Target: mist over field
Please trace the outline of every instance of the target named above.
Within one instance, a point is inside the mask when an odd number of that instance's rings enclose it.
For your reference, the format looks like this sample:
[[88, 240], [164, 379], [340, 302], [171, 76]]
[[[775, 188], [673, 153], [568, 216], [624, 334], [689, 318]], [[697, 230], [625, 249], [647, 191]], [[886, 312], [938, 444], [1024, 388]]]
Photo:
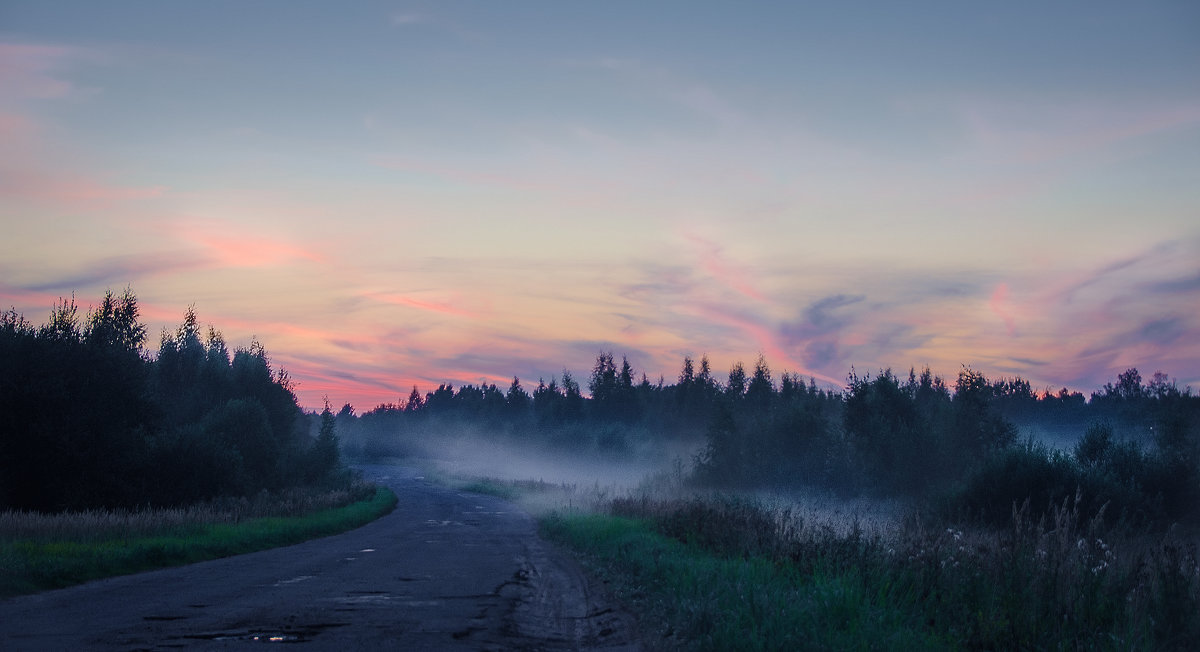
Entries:
[[672, 455], [670, 450], [650, 450], [650, 446], [618, 456], [572, 454], [570, 450], [556, 451], [533, 444], [498, 440], [485, 432], [451, 431], [439, 441], [418, 444], [413, 459], [428, 463], [452, 475], [510, 480], [527, 480], [558, 484], [597, 485], [627, 489], [635, 488], [653, 475], [668, 472], [674, 460], [691, 459], [700, 449], [693, 447], [677, 446], [678, 454]]
[[[353, 459], [420, 459], [453, 474], [508, 480], [606, 484], [632, 490], [673, 476], [677, 485], [746, 490], [811, 491], [957, 503], [978, 518], [1004, 520], [1013, 506], [1029, 498], [1040, 511], [1086, 487], [1088, 509], [1106, 508], [1109, 519], [1164, 523], [1194, 515], [1192, 472], [1186, 470], [1196, 457], [1197, 397], [1159, 371], [1147, 383], [1133, 367], [1088, 397], [1068, 390], [1035, 392], [1021, 377], [991, 379], [965, 366], [952, 384], [926, 369], [901, 377], [887, 370], [876, 375], [851, 375], [844, 391], [825, 390], [813, 380], [784, 372], [777, 381], [766, 359], [760, 355], [751, 371], [736, 363], [723, 381], [716, 379], [707, 359], [684, 358], [676, 382], [654, 384], [612, 353], [600, 352], [583, 388], [570, 372], [540, 383], [530, 394], [515, 376], [506, 392], [493, 384], [440, 387], [423, 395], [416, 386], [401, 404], [382, 404], [359, 415], [348, 403], [335, 416], [344, 451]], [[1018, 474], [993, 486], [1007, 469]]]

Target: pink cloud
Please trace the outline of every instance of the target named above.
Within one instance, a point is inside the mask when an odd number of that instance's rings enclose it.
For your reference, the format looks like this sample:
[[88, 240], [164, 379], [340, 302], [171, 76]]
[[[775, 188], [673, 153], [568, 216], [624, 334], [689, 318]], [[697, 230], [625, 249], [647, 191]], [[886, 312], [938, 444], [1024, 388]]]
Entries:
[[262, 267], [280, 264], [295, 260], [306, 260], [319, 263], [325, 262], [325, 258], [319, 254], [299, 247], [265, 238], [253, 238], [213, 235], [197, 236], [194, 241], [204, 246], [217, 256], [218, 262], [223, 265], [235, 267]]
[[365, 295], [375, 300], [385, 303], [419, 309], [431, 312], [475, 319], [480, 317], [479, 313], [468, 310], [443, 302], [417, 299], [405, 295], [381, 293], [372, 293]]
[[59, 293], [53, 293], [29, 290], [0, 283], [0, 311], [6, 311], [14, 309], [32, 323], [36, 325], [42, 323], [53, 307], [63, 296]]
[[1003, 320], [1010, 336], [1015, 335], [1015, 321], [1008, 305], [1008, 301], [1009, 289], [1007, 283], [998, 283], [991, 296], [988, 305], [992, 312]]
[[[736, 314], [722, 306], [705, 305], [696, 307], [700, 316], [712, 322], [719, 323], [734, 327], [747, 335], [749, 340], [755, 343], [770, 365], [776, 369], [799, 373], [805, 376], [810, 376], [840, 386], [842, 381], [819, 371], [809, 368], [795, 359], [780, 343], [776, 332], [759, 322]], [[738, 342], [737, 347], [745, 347], [744, 343]]]
[[408, 394], [414, 384], [421, 385], [420, 381], [395, 373], [386, 373], [368, 369], [351, 367], [344, 371], [344, 367], [334, 368], [328, 365], [291, 357], [285, 355], [273, 358], [296, 382], [295, 392], [300, 403], [306, 409], [317, 410], [322, 407], [324, 399], [328, 397], [333, 409], [337, 411], [344, 403], [351, 403], [359, 414], [383, 403], [395, 403]]
[[695, 235], [684, 234], [684, 238], [696, 245], [700, 248], [700, 265], [712, 277], [727, 287], [745, 296], [758, 301], [767, 301], [766, 297], [753, 286], [745, 269], [739, 267], [726, 261], [720, 245]]
[[205, 250], [212, 257], [215, 264], [228, 267], [268, 267], [303, 260], [322, 264], [328, 262], [325, 256], [310, 249], [274, 238], [251, 233], [232, 224], [216, 220], [191, 220], [181, 226], [167, 227], [178, 237]]

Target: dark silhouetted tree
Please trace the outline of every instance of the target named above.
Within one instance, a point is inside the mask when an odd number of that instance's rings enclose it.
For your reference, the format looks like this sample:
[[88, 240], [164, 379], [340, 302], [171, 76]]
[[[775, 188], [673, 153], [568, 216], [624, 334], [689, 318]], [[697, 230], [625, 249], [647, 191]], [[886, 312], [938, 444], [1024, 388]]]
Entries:
[[753, 374], [746, 389], [746, 403], [749, 408], [761, 411], [765, 411], [769, 408], [775, 392], [770, 370], [764, 357], [760, 354], [756, 362]]
[[979, 462], [985, 454], [999, 450], [1014, 442], [1016, 438], [1016, 428], [992, 408], [993, 392], [984, 374], [964, 366], [957, 378], [953, 400], [954, 420], [953, 441], [949, 442], [956, 453], [962, 455], [960, 462], [969, 463]]
[[336, 418], [332, 412], [327, 398], [320, 416], [320, 423], [318, 435], [308, 453], [307, 480], [311, 483], [318, 483], [331, 480], [340, 467], [338, 436], [336, 432]]
[[110, 289], [106, 292], [99, 306], [89, 312], [84, 331], [84, 339], [90, 344], [135, 353], [139, 353], [146, 339], [146, 327], [140, 323], [137, 301], [132, 289], [127, 287], [123, 294], [118, 298]]
[[740, 399], [744, 396], [746, 389], [746, 374], [744, 366], [742, 362], [738, 361], [731, 367], [726, 385], [725, 391], [727, 396], [734, 399]]
[[404, 412], [413, 413], [420, 411], [425, 405], [424, 399], [417, 387], [414, 385], [407, 399], [404, 403]]
[[580, 386], [569, 371], [564, 368], [562, 376], [563, 400], [563, 416], [566, 421], [571, 422], [577, 422], [583, 417], [584, 411], [584, 400]]

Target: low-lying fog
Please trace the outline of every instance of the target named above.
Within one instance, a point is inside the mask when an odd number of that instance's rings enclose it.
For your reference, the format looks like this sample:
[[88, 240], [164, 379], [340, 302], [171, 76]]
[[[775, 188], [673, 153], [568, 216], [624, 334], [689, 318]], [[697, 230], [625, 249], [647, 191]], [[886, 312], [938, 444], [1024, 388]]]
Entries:
[[641, 450], [618, 457], [585, 454], [575, 451], [555, 452], [534, 444], [524, 445], [512, 441], [461, 433], [440, 438], [436, 444], [423, 446], [419, 454], [421, 459], [449, 475], [472, 478], [488, 478], [507, 481], [533, 481], [555, 484], [592, 485], [629, 490], [642, 485], [648, 478], [682, 469], [684, 473], [691, 468], [692, 460], [701, 449], [700, 445], [655, 446], [653, 450]]

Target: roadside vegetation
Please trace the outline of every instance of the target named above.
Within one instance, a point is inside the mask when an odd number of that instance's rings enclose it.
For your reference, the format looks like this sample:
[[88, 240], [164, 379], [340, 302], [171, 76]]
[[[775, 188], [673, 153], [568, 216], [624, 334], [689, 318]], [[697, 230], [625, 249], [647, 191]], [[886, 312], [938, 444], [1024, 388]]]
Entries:
[[1013, 514], [1009, 528], [997, 529], [938, 527], [910, 521], [886, 531], [866, 531], [850, 525], [801, 519], [786, 510], [771, 510], [752, 500], [725, 497], [705, 500], [614, 499], [602, 513], [558, 512], [542, 517], [543, 534], [572, 548], [639, 614], [647, 644], [654, 648], [718, 650], [731, 649], [1038, 649], [1189, 650], [1199, 641], [1200, 571], [1196, 539], [1174, 531], [1152, 536], [1107, 532], [1098, 520], [1081, 520], [1074, 503], [1057, 506], [1049, 518], [1033, 520], [1024, 509]]
[[95, 510], [49, 514], [9, 511], [0, 514], [0, 598], [82, 583], [89, 580], [246, 553], [291, 544], [356, 528], [390, 512], [398, 500], [390, 490], [360, 482], [343, 489], [322, 491], [293, 489], [277, 495], [262, 494], [252, 498], [224, 499], [185, 507], [135, 510]]
[[299, 408], [287, 371], [273, 367], [264, 347], [256, 341], [231, 353], [219, 331], [210, 325], [205, 332], [190, 307], [178, 329], [163, 332], [156, 353], [145, 350], [146, 331], [134, 293], [128, 289], [121, 295], [109, 293], [82, 317], [73, 297], [54, 306], [46, 323], [37, 327], [15, 312], [0, 313], [0, 597], [73, 584], [95, 578], [197, 561], [284, 545], [357, 527], [391, 510], [396, 498], [388, 491], [363, 482], [342, 463], [334, 416], [327, 405], [321, 414], [306, 414]]

